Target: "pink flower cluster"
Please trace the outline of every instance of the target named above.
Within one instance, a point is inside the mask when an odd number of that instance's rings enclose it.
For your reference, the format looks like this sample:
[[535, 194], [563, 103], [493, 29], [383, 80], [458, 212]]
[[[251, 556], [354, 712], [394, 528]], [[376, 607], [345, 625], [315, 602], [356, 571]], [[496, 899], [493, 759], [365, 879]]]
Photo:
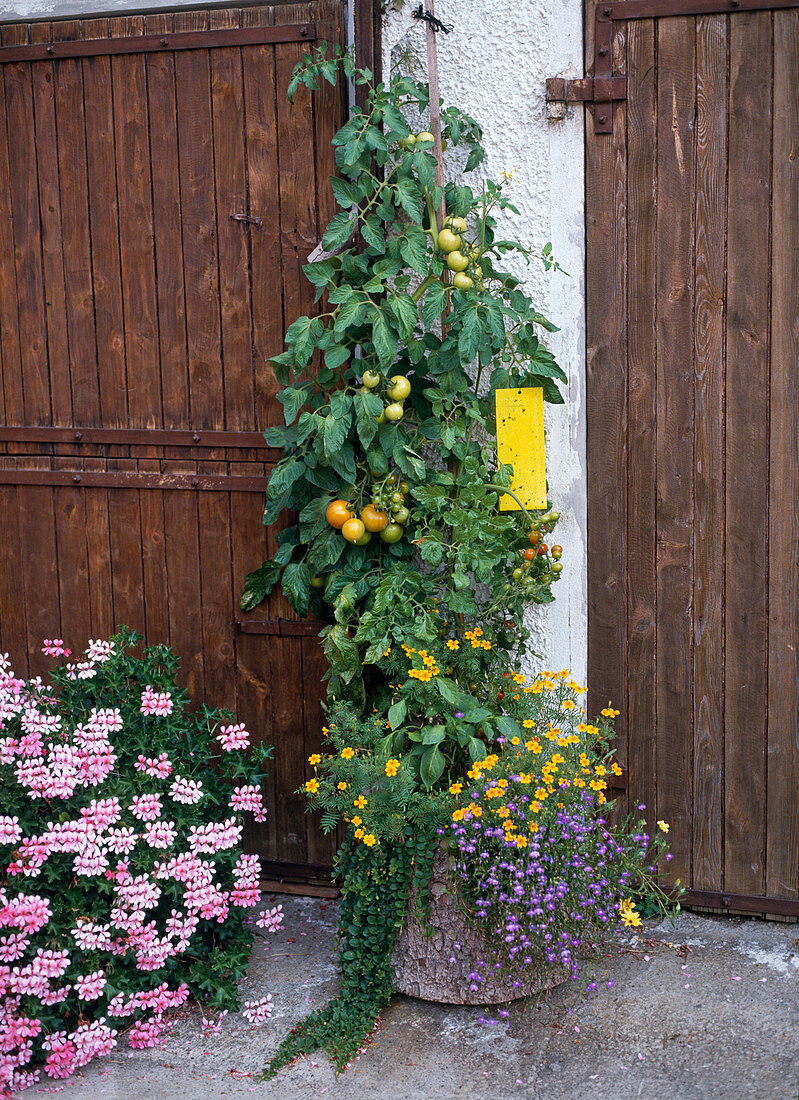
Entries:
[[272, 1010], [272, 994], [268, 994], [258, 1000], [245, 1002], [243, 1014], [248, 1021], [255, 1026], [261, 1026], [270, 1018]]
[[140, 712], [145, 715], [167, 716], [172, 713], [173, 707], [172, 697], [170, 692], [156, 692], [151, 685], [147, 685], [141, 696], [141, 701]]
[[273, 933], [277, 931], [282, 927], [283, 921], [283, 917], [282, 904], [270, 909], [263, 909], [256, 920], [257, 927], [265, 929], [269, 932]]
[[[164, 1013], [185, 1003], [190, 993], [186, 984], [158, 983], [159, 972], [184, 956], [195, 958], [210, 947], [210, 928], [232, 919], [236, 909], [258, 904], [260, 867], [257, 856], [237, 853], [242, 835], [241, 813], [250, 812], [261, 822], [265, 814], [261, 792], [254, 784], [234, 786], [224, 821], [205, 821], [198, 806], [215, 806], [214, 798], [204, 801], [203, 782], [175, 773], [182, 764], [193, 770], [202, 761], [179, 760], [179, 752], [129, 749], [129, 740], [142, 737], [143, 720], [136, 715], [132, 731], [122, 718], [124, 707], [88, 706], [81, 714], [59, 713], [58, 695], [38, 679], [25, 682], [14, 675], [4, 654], [0, 656], [0, 785], [4, 792], [0, 824], [0, 1095], [35, 1084], [42, 1076], [58, 1080], [117, 1047], [119, 1029], [126, 1027], [130, 1047], [149, 1047], [161, 1042], [168, 1025]], [[91, 640], [84, 659], [65, 669], [68, 681], [103, 679], [118, 653], [113, 642]], [[174, 707], [171, 693], [149, 684], [125, 704], [144, 716], [167, 716]], [[249, 746], [249, 738], [242, 725], [222, 727], [217, 735], [227, 753]], [[55, 657], [71, 655], [61, 639], [49, 639], [42, 650]], [[65, 918], [63, 900], [76, 891], [71, 912], [84, 915]], [[79, 688], [105, 703], [108, 696], [93, 685]], [[52, 1022], [55, 1012], [63, 1023], [61, 1031]], [[268, 1018], [269, 1006], [257, 1010]], [[124, 759], [128, 774], [119, 773]]]

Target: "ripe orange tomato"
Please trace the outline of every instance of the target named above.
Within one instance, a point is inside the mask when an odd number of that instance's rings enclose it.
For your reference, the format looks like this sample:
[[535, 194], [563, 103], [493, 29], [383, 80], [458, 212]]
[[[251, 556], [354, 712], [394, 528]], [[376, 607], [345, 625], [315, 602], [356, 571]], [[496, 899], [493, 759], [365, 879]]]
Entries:
[[540, 540], [541, 536], [539, 531], [535, 529], [532, 529], [529, 535], [529, 541], [532, 546], [536, 546]]
[[389, 521], [388, 515], [384, 512], [377, 510], [372, 504], [368, 504], [361, 512], [361, 520], [367, 532], [380, 532], [388, 525]]
[[523, 551], [524, 558], [528, 561], [532, 561], [536, 555], [536, 551], [532, 547]]
[[341, 530], [345, 522], [353, 518], [352, 514], [346, 501], [339, 499], [331, 502], [327, 509], [325, 514], [328, 524], [337, 529]]
[[548, 551], [548, 547], [545, 543], [541, 543], [538, 549], [538, 554], [542, 556], [546, 555]]

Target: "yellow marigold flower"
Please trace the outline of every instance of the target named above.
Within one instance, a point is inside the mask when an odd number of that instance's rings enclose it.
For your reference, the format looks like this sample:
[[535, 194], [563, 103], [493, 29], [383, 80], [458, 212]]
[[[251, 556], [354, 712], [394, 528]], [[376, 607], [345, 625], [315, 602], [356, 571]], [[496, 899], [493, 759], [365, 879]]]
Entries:
[[612, 772], [617, 776], [622, 776], [622, 768], [615, 761], [611, 766]]
[[518, 836], [516, 839], [516, 847], [521, 848], [526, 847], [528, 843], [527, 838], [523, 836]]
[[357, 827], [362, 824], [362, 819], [358, 816], [352, 816], [351, 823]]
[[534, 728], [535, 724], [534, 720], [530, 719], [525, 719], [522, 723], [523, 727], [527, 729]]
[[509, 811], [505, 805], [501, 805], [496, 811], [499, 816], [504, 818], [509, 816]]
[[461, 783], [455, 783], [449, 786], [449, 793], [456, 795], [462, 792], [463, 787]]
[[518, 673], [514, 673], [512, 678], [516, 684], [520, 685], [524, 685], [526, 682], [526, 678], [522, 674]]
[[532, 776], [528, 773], [521, 772], [519, 776], [519, 780], [522, 784], [526, 785], [530, 784], [532, 780]]
[[314, 793], [318, 792], [319, 788], [319, 781], [314, 778], [309, 780], [305, 784], [305, 790], [310, 793]]
[[483, 813], [483, 809], [472, 802], [467, 808], [467, 812], [471, 813], [476, 817], [481, 817]]
[[348, 785], [346, 782], [341, 781], [337, 784], [337, 788], [342, 791], [347, 789]]
[[466, 811], [463, 809], [458, 809], [452, 812], [452, 821], [461, 821], [465, 816]]
[[599, 735], [599, 729], [595, 726], [590, 724], [586, 726], [586, 732], [592, 735]]
[[570, 670], [566, 669], [557, 673], [557, 676], [562, 680], [566, 680], [569, 676]]
[[540, 754], [543, 752], [541, 743], [536, 739], [534, 739], [528, 742], [527, 742], [525, 747], [530, 751], [535, 754]]
[[321, 761], [321, 755], [317, 754], [313, 754], [308, 758], [308, 762], [312, 765], [318, 765]]
[[483, 635], [483, 631], [481, 627], [476, 627], [473, 632], [475, 637], [478, 637]]
[[510, 739], [510, 744], [514, 746], [518, 746], [520, 744], [520, 740], [519, 737], [515, 736]]
[[372, 834], [367, 833], [363, 837], [363, 842], [366, 846], [370, 847], [374, 846], [377, 842], [377, 838]]
[[602, 709], [601, 714], [604, 717], [609, 718], [613, 718], [619, 715], [620, 712], [609, 706]]
[[456, 640], [451, 639], [446, 642], [446, 647], [452, 651], [457, 651], [460, 647], [460, 643]]
[[350, 747], [345, 747], [341, 753], [341, 757], [346, 760], [352, 759], [355, 755], [355, 751]]
[[325, 734], [329, 733], [329, 731], [328, 727], [324, 726], [322, 728], [322, 733]]
[[669, 824], [662, 820], [658, 820], [657, 823], [658, 828], [664, 833], [669, 833]]
[[581, 788], [585, 786], [585, 782], [580, 776], [575, 776], [572, 781], [576, 787]]
[[599, 776], [603, 776], [607, 774], [607, 770], [604, 766], [600, 764], [601, 765], [596, 765], [594, 769], [595, 773]]
[[361, 809], [365, 808], [369, 801], [361, 794], [353, 803], [356, 808]]
[[386, 762], [385, 769], [385, 774], [390, 777], [395, 776], [400, 766], [400, 761], [396, 759], [390, 759]]
[[574, 700], [567, 699], [562, 702], [563, 709], [568, 710], [574, 709], [575, 705]]
[[391, 647], [384, 649], [383, 654], [384, 657], [390, 655], [391, 651]]
[[528, 826], [528, 830], [533, 833], [537, 832], [539, 830], [539, 826], [538, 822], [532, 821], [534, 822], [529, 822]]
[[545, 789], [541, 787], [539, 787], [534, 791], [536, 800], [540, 801], [544, 801], [547, 797], [547, 793]]
[[593, 790], [598, 791], [603, 791], [607, 785], [601, 780], [597, 780], [595, 779], [590, 781], [589, 785]]
[[530, 805], [531, 811], [535, 814], [539, 814], [541, 807], [540, 802], [536, 801], [532, 801]]
[[364, 830], [360, 828], [358, 828], [355, 832], [355, 838], [361, 840], [364, 835]]

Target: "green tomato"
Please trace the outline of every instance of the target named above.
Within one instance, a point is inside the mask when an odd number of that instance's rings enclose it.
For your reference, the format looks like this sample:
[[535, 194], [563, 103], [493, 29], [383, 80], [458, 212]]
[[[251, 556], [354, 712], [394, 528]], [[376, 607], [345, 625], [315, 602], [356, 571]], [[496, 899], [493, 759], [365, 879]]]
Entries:
[[381, 412], [377, 418], [377, 425], [381, 425], [385, 423], [387, 418], [386, 413], [385, 407]]
[[451, 253], [459, 249], [461, 244], [461, 237], [445, 227], [438, 235], [438, 246], [439, 250], [445, 253]]
[[399, 139], [399, 146], [404, 149], [412, 149], [415, 144], [417, 140], [417, 135], [411, 134], [407, 137]]
[[456, 250], [449, 253], [447, 257], [447, 265], [450, 270], [456, 272], [464, 272], [469, 265], [468, 259], [459, 251]]
[[311, 587], [319, 589], [324, 588], [326, 583], [324, 576], [311, 576], [310, 581]]
[[385, 419], [393, 422], [402, 419], [404, 412], [402, 404], [398, 402], [395, 402], [385, 407], [384, 411]]
[[385, 542], [391, 544], [397, 543], [402, 537], [404, 533], [403, 528], [397, 523], [389, 523], [387, 527], [380, 533], [380, 538]]
[[514, 580], [518, 582], [522, 580], [523, 576], [523, 571], [520, 567], [513, 570], [512, 576]]
[[402, 505], [404, 500], [402, 492], [398, 491], [392, 493], [390, 497], [390, 501], [392, 505], [398, 506]]
[[430, 132], [425, 131], [418, 133], [415, 137], [415, 143], [426, 142], [433, 143], [435, 139], [433, 134]]
[[411, 386], [407, 377], [400, 375], [392, 377], [389, 381], [389, 388], [387, 392], [392, 401], [401, 401], [408, 397], [411, 391]]
[[563, 564], [560, 562], [556, 562], [551, 566], [551, 570], [554, 575], [557, 576], [561, 574], [563, 569]]
[[363, 385], [369, 389], [372, 389], [379, 385], [380, 379], [380, 374], [374, 371], [368, 370], [364, 372], [362, 377]]
[[392, 513], [395, 522], [400, 525], [405, 525], [409, 519], [410, 513], [407, 507], [401, 506], [394, 509]]
[[372, 535], [371, 531], [365, 530], [363, 534], [359, 538], [355, 540], [354, 545], [363, 546], [367, 544], [371, 541]]
[[453, 286], [459, 290], [468, 290], [472, 288], [474, 284], [472, 279], [463, 272], [457, 272], [453, 278]]

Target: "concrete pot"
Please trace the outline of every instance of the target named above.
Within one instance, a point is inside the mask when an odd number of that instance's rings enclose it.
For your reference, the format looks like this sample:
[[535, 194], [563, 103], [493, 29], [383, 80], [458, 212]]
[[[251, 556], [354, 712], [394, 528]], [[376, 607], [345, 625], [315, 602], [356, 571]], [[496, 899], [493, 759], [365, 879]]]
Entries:
[[[490, 977], [490, 949], [480, 935], [467, 921], [451, 871], [450, 860], [443, 846], [439, 845], [434, 856], [430, 886], [430, 925], [432, 932], [413, 916], [417, 892], [412, 891], [409, 901], [408, 914], [393, 952], [394, 984], [397, 992], [424, 1000], [442, 1003], [468, 1005], [484, 1005], [501, 1003], [535, 995], [567, 980], [569, 973], [564, 967], [550, 968], [542, 972], [523, 969], [515, 975], [499, 974]], [[472, 988], [471, 971], [487, 974], [475, 992]], [[480, 959], [486, 961], [489, 965], [481, 968], [476, 965]]]

